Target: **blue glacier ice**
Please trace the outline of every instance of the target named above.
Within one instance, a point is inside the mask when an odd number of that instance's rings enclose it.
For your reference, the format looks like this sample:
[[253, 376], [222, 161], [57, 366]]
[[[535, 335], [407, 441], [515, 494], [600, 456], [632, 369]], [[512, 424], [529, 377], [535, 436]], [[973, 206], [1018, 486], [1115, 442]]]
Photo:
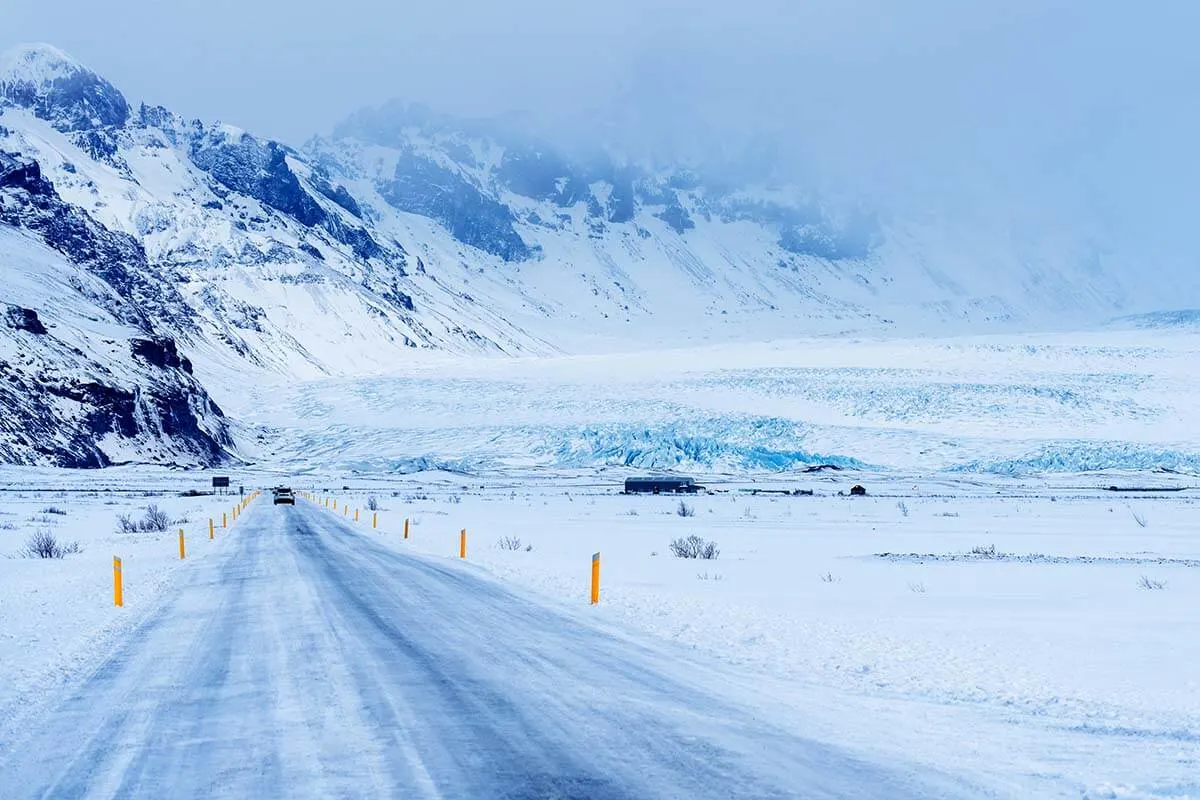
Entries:
[[951, 471], [1000, 474], [1015, 476], [1045, 473], [1072, 473], [1108, 470], [1147, 470], [1164, 469], [1182, 472], [1200, 472], [1200, 453], [1155, 447], [1123, 442], [1064, 441], [1047, 444], [1028, 455], [1013, 459], [979, 459], [951, 467]]

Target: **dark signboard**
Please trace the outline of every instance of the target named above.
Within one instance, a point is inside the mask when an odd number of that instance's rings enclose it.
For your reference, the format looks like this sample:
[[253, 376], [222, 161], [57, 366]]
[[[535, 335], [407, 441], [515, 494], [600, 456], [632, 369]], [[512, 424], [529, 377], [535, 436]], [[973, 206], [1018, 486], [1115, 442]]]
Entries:
[[230, 481], [229, 477], [214, 476], [212, 479], [212, 484], [213, 488], [228, 488], [230, 485]]

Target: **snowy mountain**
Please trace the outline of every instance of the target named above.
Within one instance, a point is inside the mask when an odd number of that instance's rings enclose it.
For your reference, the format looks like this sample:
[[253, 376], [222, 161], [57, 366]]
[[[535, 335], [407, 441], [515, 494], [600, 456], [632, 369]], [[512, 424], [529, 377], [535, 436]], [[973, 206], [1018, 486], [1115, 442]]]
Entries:
[[[1008, 230], [960, 232], [934, 221], [903, 222], [863, 209], [839, 207], [774, 177], [768, 165], [736, 170], [631, 159], [598, 146], [586, 151], [557, 148], [511, 120], [465, 121], [394, 103], [362, 111], [300, 150], [224, 125], [184, 119], [161, 106], [132, 105], [113, 84], [49, 45], [19, 46], [0, 58], [0, 158], [4, 166], [1, 254], [12, 277], [0, 291], [16, 353], [25, 353], [30, 341], [57, 341], [20, 369], [30, 385], [37, 370], [90, 371], [109, 388], [167, 381], [176, 400], [134, 425], [97, 422], [92, 400], [61, 447], [28, 432], [0, 460], [93, 464], [132, 459], [219, 459], [235, 449], [214, 399], [225, 406], [260, 375], [303, 379], [385, 373], [428, 352], [533, 355], [693, 340], [750, 339], [803, 333], [925, 331], [986, 323], [1014, 325], [1101, 319], [1131, 311], [1127, 281], [1109, 274], [1088, 248], [1069, 242], [1033, 250], [1014, 244]], [[17, 391], [25, 419], [50, 427], [67, 418], [54, 392]], [[122, 325], [119, 339], [154, 341], [159, 354], [147, 360], [141, 344], [115, 348], [83, 322]], [[78, 332], [74, 358], [59, 354], [56, 332], [33, 334], [41, 319]], [[53, 293], [17, 292], [21, 283], [70, 287], [60, 308]], [[82, 447], [88, 431], [107, 441], [94, 452]], [[165, 422], [184, 413], [187, 431]]]
[[213, 464], [225, 458], [232, 444], [225, 417], [192, 374], [192, 364], [155, 319], [173, 319], [178, 330], [193, 328], [193, 317], [174, 286], [156, 278], [135, 238], [105, 230], [81, 210], [64, 204], [33, 161], [16, 159], [0, 151], [0, 252], [4, 259], [4, 285], [0, 292], [0, 408], [0, 460], [9, 463], [94, 467], [144, 458], [164, 463]]
[[[718, 163], [658, 163], [596, 146], [556, 146], [510, 120], [464, 121], [395, 102], [357, 113], [338, 126], [331, 137], [311, 139], [303, 151], [323, 171], [348, 187], [380, 228], [420, 249], [427, 265], [446, 263], [445, 233], [461, 247], [460, 255], [509, 274], [556, 317], [600, 334], [666, 340], [709, 333], [714, 338], [832, 332], [948, 331], [984, 326], [1089, 323], [1132, 302], [1136, 283], [1111, 272], [1085, 236], [1019, 236], [1000, 221], [967, 230], [936, 218], [913, 220], [833, 201], [787, 181], [773, 168], [768, 154], [740, 154]], [[562, 341], [561, 326], [545, 338]]]
[[[263, 370], [304, 377], [379, 369], [419, 347], [472, 352], [544, 352], [551, 348], [437, 276], [420, 279], [425, 267], [394, 240], [377, 238], [354, 199], [289, 149], [226, 126], [184, 121], [162, 108], [132, 107], [114, 86], [53, 48], [37, 45], [11, 51], [0, 62], [0, 165], [5, 283], [0, 296], [10, 311], [8, 370], [23, 369], [5, 389], [5, 408], [18, 408], [0, 460], [94, 466], [129, 459], [218, 461], [233, 446], [223, 420], [200, 384], [235, 393], [245, 374]], [[143, 371], [143, 355], [132, 345], [109, 352], [110, 337], [98, 342], [79, 327], [72, 358], [65, 357], [55, 333], [33, 333], [61, 313], [64, 325], [97, 320], [125, 326], [117, 336], [143, 335], [169, 353], [155, 358], [176, 372], [177, 391], [156, 417], [130, 401], [82, 397], [79, 390], [51, 389], [48, 370], [108, 389], [162, 382]], [[69, 287], [67, 308], [56, 308], [56, 292], [21, 291], [23, 285]], [[119, 423], [98, 418], [113, 403], [125, 406]], [[184, 424], [176, 418], [190, 404], [198, 406]], [[63, 411], [63, 396], [85, 408]], [[31, 342], [54, 344], [36, 350]]]

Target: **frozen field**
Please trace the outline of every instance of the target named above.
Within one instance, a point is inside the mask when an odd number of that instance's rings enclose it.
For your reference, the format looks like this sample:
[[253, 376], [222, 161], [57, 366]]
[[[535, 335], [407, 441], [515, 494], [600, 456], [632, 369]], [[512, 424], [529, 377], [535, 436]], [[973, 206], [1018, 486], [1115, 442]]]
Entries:
[[[618, 496], [619, 473], [598, 473], [527, 472], [482, 479], [438, 472], [403, 478], [329, 476], [298, 481], [297, 487], [323, 489], [363, 512], [357, 532], [389, 547], [444, 557], [452, 568], [487, 572], [603, 629], [662, 639], [733, 666], [747, 683], [778, 701], [764, 716], [779, 716], [807, 734], [885, 761], [914, 761], [969, 780], [1001, 797], [1192, 797], [1200, 795], [1200, 622], [1200, 554], [1194, 490], [1133, 495], [1103, 491], [1109, 485], [1192, 486], [1184, 476], [1112, 473], [1039, 479], [918, 478], [834, 472], [709, 483], [720, 493], [685, 500], [695, 516], [680, 516], [677, 498]], [[174, 535], [116, 534], [116, 516], [155, 502], [188, 520], [192, 531], [224, 505], [213, 498], [142, 497], [140, 491], [179, 491], [208, 478], [128, 469], [87, 475], [5, 470], [5, 512], [13, 530], [0, 530], [0, 552], [14, 556], [29, 531], [47, 526], [81, 542], [84, 552], [59, 561], [0, 559], [5, 595], [1, 602], [0, 713], [17, 721], [58, 685], [72, 681], [119, 642], [121, 632], [153, 610], [156, 592], [197, 565], [178, 561]], [[672, 558], [669, 541], [693, 533], [719, 542], [720, 556], [710, 562]], [[110, 607], [111, 561], [114, 553], [125, 557], [128, 607], [119, 612]], [[587, 571], [593, 551], [603, 553], [602, 604], [587, 608]], [[813, 497], [751, 496], [749, 488], [811, 488]], [[196, 541], [193, 557], [209, 558], [236, 537], [236, 530], [214, 543]], [[379, 530], [370, 530], [366, 508], [371, 496], [381, 505]], [[872, 493], [864, 499], [837, 495], [861, 479]], [[469, 529], [467, 563], [454, 559], [462, 527]], [[138, 485], [138, 493], [61, 491], [100, 488]], [[41, 510], [53, 502], [68, 513], [45, 523]], [[246, 483], [274, 484], [273, 474], [245, 475]], [[515, 551], [499, 547], [505, 537], [521, 539]], [[410, 540], [401, 539], [404, 518], [412, 520]], [[288, 513], [265, 506], [254, 513]]]

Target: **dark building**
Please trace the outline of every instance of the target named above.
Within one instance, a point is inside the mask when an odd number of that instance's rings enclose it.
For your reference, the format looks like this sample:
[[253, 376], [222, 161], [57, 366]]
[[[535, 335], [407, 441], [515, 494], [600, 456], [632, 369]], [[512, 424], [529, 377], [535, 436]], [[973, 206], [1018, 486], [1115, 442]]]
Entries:
[[672, 493], [679, 494], [692, 494], [698, 492], [702, 487], [697, 486], [693, 478], [685, 477], [639, 477], [625, 479], [625, 494], [645, 493], [654, 494]]

